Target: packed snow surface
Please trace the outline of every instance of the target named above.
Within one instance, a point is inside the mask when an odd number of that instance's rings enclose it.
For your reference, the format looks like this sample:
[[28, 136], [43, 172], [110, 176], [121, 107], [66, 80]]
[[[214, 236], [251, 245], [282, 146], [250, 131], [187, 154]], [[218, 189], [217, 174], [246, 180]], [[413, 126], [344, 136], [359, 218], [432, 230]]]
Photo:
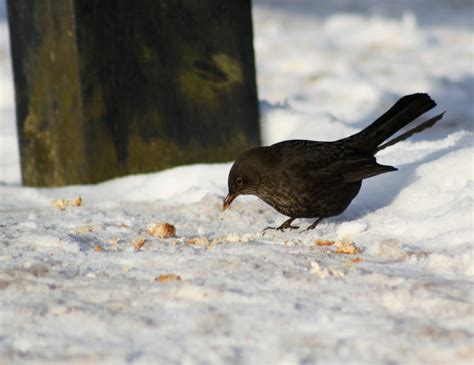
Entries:
[[[343, 215], [323, 221], [315, 231], [303, 231], [312, 220], [297, 220], [299, 231], [261, 233], [266, 226], [277, 226], [286, 218], [256, 198], [240, 197], [224, 212], [221, 204], [227, 192], [227, 174], [232, 163], [184, 166], [157, 173], [123, 177], [96, 185], [46, 189], [22, 187], [16, 138], [12, 78], [6, 19], [0, 22], [0, 364], [46, 363], [275, 364], [354, 363], [472, 364], [474, 360], [473, 213], [474, 188], [473, 139], [474, 38], [471, 1], [304, 1], [274, 1], [255, 1], [253, 10], [263, 144], [294, 138], [333, 140], [361, 130], [405, 93], [428, 92], [438, 103], [437, 113], [446, 110], [445, 118], [434, 128], [379, 153], [379, 162], [396, 166], [400, 171], [365, 180], [361, 193]], [[157, 238], [146, 232], [152, 222], [174, 224], [177, 237]], [[50, 203], [58, 199], [72, 200], [80, 195], [83, 200], [81, 206], [69, 205], [62, 211]]]

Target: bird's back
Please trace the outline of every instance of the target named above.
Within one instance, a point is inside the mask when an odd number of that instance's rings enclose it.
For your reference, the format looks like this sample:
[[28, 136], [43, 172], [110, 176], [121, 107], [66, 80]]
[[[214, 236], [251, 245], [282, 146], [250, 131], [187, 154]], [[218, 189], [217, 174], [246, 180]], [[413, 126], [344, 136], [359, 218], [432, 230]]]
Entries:
[[[329, 202], [325, 202], [323, 195], [341, 187], [348, 191], [346, 184], [339, 175], [337, 170], [331, 171], [326, 170], [337, 161], [343, 161], [348, 152], [343, 147], [331, 142], [321, 142], [305, 140], [289, 140], [267, 147], [265, 153], [270, 157], [266, 159], [272, 163], [265, 169], [266, 173], [263, 180], [263, 189], [259, 189], [259, 197], [281, 213], [293, 217], [313, 217], [318, 216], [322, 213], [328, 214], [327, 210]], [[353, 189], [349, 188], [351, 197], [349, 203], [360, 187], [360, 183]], [[336, 202], [335, 210], [340, 211], [340, 204]], [[348, 205], [344, 203], [344, 209]], [[334, 207], [328, 210], [334, 211]]]

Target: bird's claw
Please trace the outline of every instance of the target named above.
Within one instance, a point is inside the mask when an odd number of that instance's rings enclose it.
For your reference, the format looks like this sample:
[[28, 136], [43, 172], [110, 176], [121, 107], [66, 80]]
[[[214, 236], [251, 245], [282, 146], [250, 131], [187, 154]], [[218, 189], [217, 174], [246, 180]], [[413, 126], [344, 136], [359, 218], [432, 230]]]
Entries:
[[277, 227], [272, 227], [268, 226], [264, 228], [261, 233], [262, 233], [263, 236], [265, 234], [267, 230], [275, 230], [279, 228]]
[[265, 228], [262, 230], [262, 234], [266, 234], [264, 233], [268, 230], [277, 230], [282, 232], [286, 229], [297, 229], [301, 228], [298, 226], [294, 226], [290, 224], [286, 224], [284, 223], [278, 227], [273, 227], [269, 226]]
[[281, 226], [277, 228], [277, 229], [281, 231], [284, 231], [286, 229], [297, 229], [301, 228], [298, 226], [288, 225], [283, 227]]
[[269, 226], [263, 229], [263, 231], [270, 230], [275, 230], [284, 231], [286, 229], [298, 229], [301, 227], [297, 226], [293, 226], [292, 225], [283, 227], [282, 226], [278, 227], [273, 227]]

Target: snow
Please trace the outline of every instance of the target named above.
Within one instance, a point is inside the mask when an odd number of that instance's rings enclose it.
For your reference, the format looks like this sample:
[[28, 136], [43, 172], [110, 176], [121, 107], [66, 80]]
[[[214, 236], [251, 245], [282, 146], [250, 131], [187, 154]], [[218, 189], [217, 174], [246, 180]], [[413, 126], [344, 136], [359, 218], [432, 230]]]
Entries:
[[[471, 1], [459, 0], [455, 2], [345, 0], [336, 2], [257, 0], [253, 8], [263, 144], [294, 138], [333, 140], [358, 131], [393, 104], [401, 95], [427, 91], [439, 104], [437, 111], [447, 111], [444, 119], [434, 128], [380, 152], [378, 161], [398, 167], [399, 171], [365, 180], [361, 193], [343, 215], [323, 221], [314, 232], [303, 230], [312, 220], [296, 220], [302, 229], [290, 232], [262, 231], [266, 226], [279, 225], [285, 218], [254, 197], [239, 197], [226, 212], [221, 210], [231, 163], [184, 166], [152, 174], [128, 176], [98, 184], [49, 189], [22, 187], [16, 138], [12, 79], [6, 20], [0, 19], [0, 363], [205, 363], [260, 364], [355, 363], [472, 364], [474, 360], [473, 205], [474, 196], [473, 131], [474, 40]], [[147, 225], [166, 221], [176, 227], [177, 236], [163, 239], [147, 236]], [[315, 240], [335, 240], [361, 251], [355, 255], [337, 253], [338, 247], [316, 245]], [[84, 204], [60, 210], [51, 206], [52, 199], [72, 199], [81, 194]], [[164, 274], [177, 274], [182, 279], [164, 283], [154, 279]], [[139, 237], [146, 238], [142, 249], [135, 250], [132, 243]]]

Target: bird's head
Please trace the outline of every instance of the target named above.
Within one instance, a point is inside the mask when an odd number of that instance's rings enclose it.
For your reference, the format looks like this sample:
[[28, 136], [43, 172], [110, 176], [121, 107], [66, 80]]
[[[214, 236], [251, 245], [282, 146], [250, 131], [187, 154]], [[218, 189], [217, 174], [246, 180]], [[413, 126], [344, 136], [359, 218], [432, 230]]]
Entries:
[[240, 195], [257, 195], [259, 186], [264, 175], [264, 167], [262, 163], [264, 148], [254, 148], [241, 155], [234, 163], [229, 173], [228, 180], [228, 194], [225, 199], [223, 205], [224, 210], [228, 208], [235, 198]]

